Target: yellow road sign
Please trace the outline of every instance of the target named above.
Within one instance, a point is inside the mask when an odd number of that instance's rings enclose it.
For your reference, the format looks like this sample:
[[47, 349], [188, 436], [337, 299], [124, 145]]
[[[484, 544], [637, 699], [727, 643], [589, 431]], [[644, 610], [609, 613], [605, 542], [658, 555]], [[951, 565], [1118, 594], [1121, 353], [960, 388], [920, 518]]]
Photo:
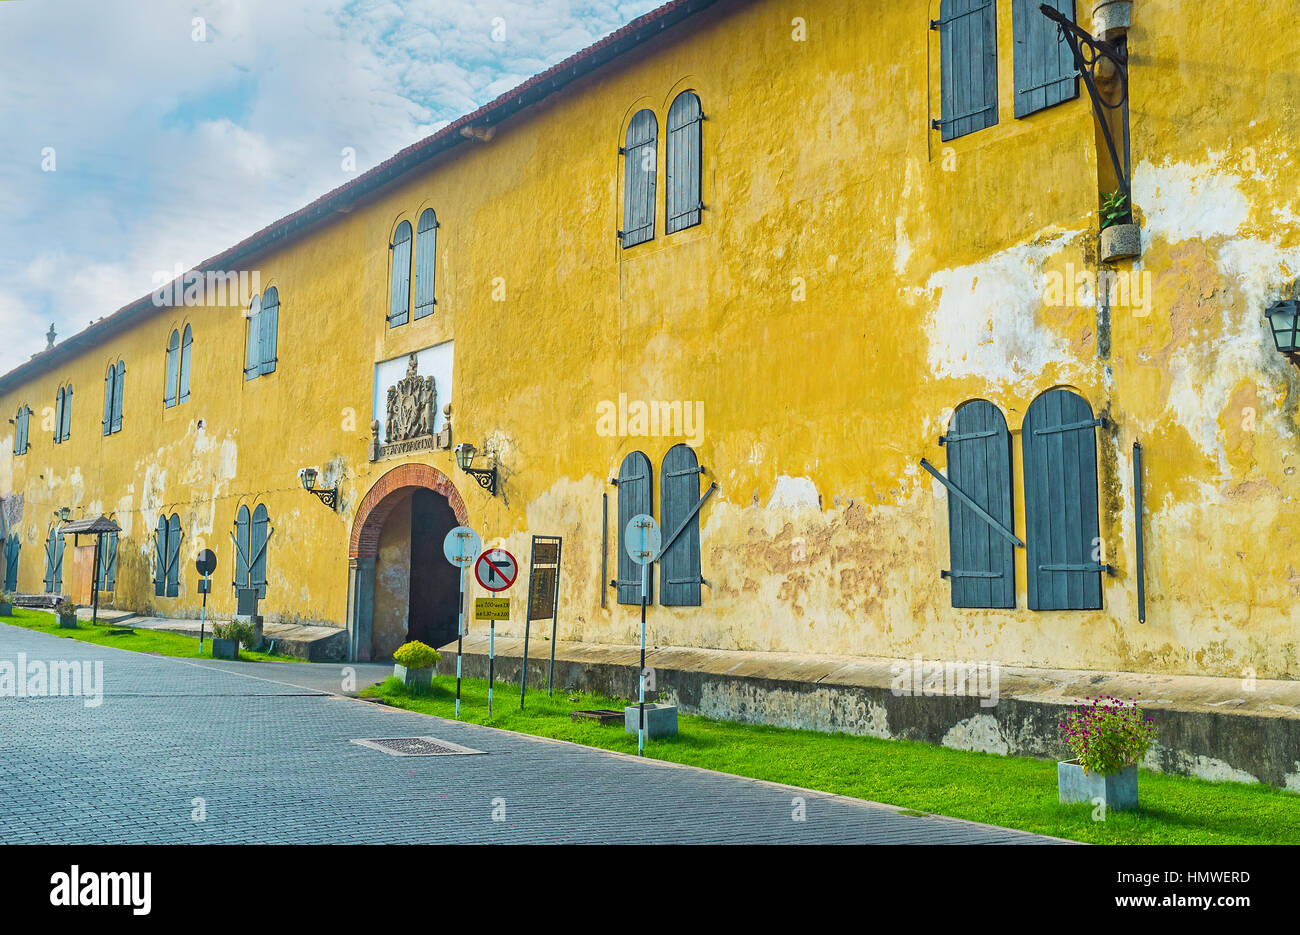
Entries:
[[475, 618], [479, 620], [509, 620], [510, 598], [475, 598]]

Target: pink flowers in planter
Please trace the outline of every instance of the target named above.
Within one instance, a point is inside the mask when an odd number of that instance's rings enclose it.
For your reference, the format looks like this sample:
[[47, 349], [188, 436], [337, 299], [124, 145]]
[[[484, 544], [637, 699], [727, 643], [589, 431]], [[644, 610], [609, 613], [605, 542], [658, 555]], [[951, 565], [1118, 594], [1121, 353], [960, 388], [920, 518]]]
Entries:
[[1075, 708], [1059, 726], [1065, 731], [1067, 743], [1086, 773], [1111, 774], [1138, 763], [1155, 739], [1154, 720], [1146, 716], [1133, 697], [1124, 702], [1111, 696], [1089, 699], [1091, 705]]

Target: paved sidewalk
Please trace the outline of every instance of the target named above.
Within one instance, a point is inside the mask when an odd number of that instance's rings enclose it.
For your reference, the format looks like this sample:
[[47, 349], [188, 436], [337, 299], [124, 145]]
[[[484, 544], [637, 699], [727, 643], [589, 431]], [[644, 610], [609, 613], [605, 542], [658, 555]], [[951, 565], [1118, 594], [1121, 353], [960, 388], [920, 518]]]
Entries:
[[[0, 662], [75, 660], [103, 663], [103, 698], [97, 708], [78, 697], [0, 698], [0, 843], [1051, 843], [1052, 839], [952, 819], [904, 816], [892, 808], [695, 769], [679, 767], [378, 706], [305, 687], [318, 678], [337, 680], [337, 666], [256, 664], [257, 676], [223, 666], [120, 651], [0, 624]], [[486, 752], [485, 756], [395, 757], [349, 742], [354, 739], [428, 735]], [[806, 820], [796, 822], [797, 798], [804, 799]], [[300, 685], [275, 680], [285, 674]]]

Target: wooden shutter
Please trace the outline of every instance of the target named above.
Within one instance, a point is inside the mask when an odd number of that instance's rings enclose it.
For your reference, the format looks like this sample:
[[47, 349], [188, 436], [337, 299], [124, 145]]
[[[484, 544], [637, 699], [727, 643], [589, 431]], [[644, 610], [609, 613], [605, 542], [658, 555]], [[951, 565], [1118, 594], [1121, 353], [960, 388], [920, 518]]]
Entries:
[[996, 0], [945, 0], [941, 5], [941, 19], [932, 25], [940, 32], [941, 78], [941, 118], [937, 123], [943, 140], [949, 140], [997, 124]]
[[21, 455], [26, 453], [28, 445], [29, 408], [24, 404], [19, 407], [15, 423], [14, 455]]
[[175, 329], [170, 336], [166, 356], [166, 376], [164, 404], [165, 408], [174, 407], [177, 403], [177, 389], [179, 366], [180, 334]]
[[192, 348], [192, 331], [190, 326], [186, 325], [181, 342], [177, 400], [178, 404], [188, 401], [190, 394], [190, 367]]
[[65, 538], [61, 533], [56, 536], [55, 544], [54, 565], [54, 593], [62, 593], [62, 564], [65, 547]]
[[1085, 399], [1067, 389], [1052, 389], [1039, 396], [1028, 408], [1022, 430], [1023, 466], [1025, 495], [1029, 609], [1101, 609], [1101, 566], [1093, 554], [1099, 542], [1098, 485], [1095, 428], [1099, 423]]
[[[948, 480], [1007, 530], [1013, 530], [1011, 459], [1011, 439], [1002, 412], [993, 404], [978, 398], [965, 403], [955, 411], [946, 439]], [[970, 506], [951, 493], [948, 498], [950, 561], [952, 607], [1015, 608], [1014, 546]]]
[[[678, 444], [668, 451], [661, 466], [661, 513], [663, 541], [667, 544], [661, 560], [660, 604], [677, 606], [699, 606], [701, 602], [701, 575], [699, 515], [696, 507], [700, 499], [699, 484], [700, 469], [694, 450], [686, 444]], [[669, 538], [684, 521], [686, 525], [676, 539], [669, 543]]]
[[173, 514], [168, 521], [167, 532], [167, 551], [166, 596], [176, 598], [179, 594], [179, 559], [182, 535], [180, 522], [178, 514]]
[[101, 537], [99, 541], [99, 575], [98, 586], [101, 591], [113, 592], [115, 585], [118, 533], [111, 532]]
[[702, 126], [703, 116], [699, 98], [688, 90], [677, 97], [670, 108], [667, 119], [666, 162], [666, 234], [700, 224], [702, 215]]
[[19, 557], [21, 546], [17, 533], [11, 533], [6, 542], [5, 565], [5, 581], [4, 590], [13, 594], [17, 589]]
[[260, 320], [261, 300], [260, 296], [254, 296], [250, 305], [247, 330], [246, 360], [244, 370], [244, 374], [246, 381], [255, 378], [259, 373], [261, 357], [261, 342], [262, 338]]
[[408, 321], [410, 302], [411, 249], [411, 224], [407, 221], [402, 221], [395, 233], [391, 248], [391, 276], [389, 326], [394, 327], [404, 324]]
[[55, 556], [56, 548], [54, 531], [50, 529], [45, 544], [45, 558], [46, 562], [45, 566], [44, 587], [46, 593], [54, 593], [54, 574]]
[[267, 557], [267, 547], [269, 536], [269, 517], [265, 504], [258, 504], [252, 516], [249, 553], [249, 580], [248, 587], [258, 589], [259, 598], [265, 598], [267, 581], [266, 573]]
[[657, 121], [653, 111], [645, 109], [634, 115], [627, 130], [624, 151], [624, 196], [625, 200], [624, 223], [621, 235], [622, 246], [626, 248], [652, 239], [654, 235], [657, 162]]
[[415, 301], [414, 318], [418, 320], [433, 313], [436, 302], [435, 291], [436, 234], [438, 223], [433, 209], [427, 209], [421, 214], [417, 227], [415, 269]]
[[1072, 53], [1067, 43], [1059, 39], [1057, 25], [1041, 13], [1040, 5], [1044, 3], [1054, 8], [1073, 21], [1075, 13], [1075, 0], [1013, 0], [1014, 70], [1015, 96], [1014, 111], [1015, 117], [1022, 117], [1078, 96], [1078, 77]]
[[114, 407], [114, 394], [117, 386], [116, 375], [116, 365], [111, 365], [105, 378], [104, 413], [102, 425], [102, 435], [109, 435], [112, 431], [112, 426]]
[[250, 515], [247, 506], [241, 506], [237, 514], [234, 537], [236, 565], [234, 587], [239, 588], [247, 588], [249, 575]]
[[[652, 470], [648, 457], [639, 450], [627, 454], [621, 465], [618, 480], [618, 532], [617, 597], [618, 603], [640, 605], [642, 598], [642, 567], [633, 561], [626, 548], [626, 530], [628, 522], [639, 513], [653, 516], [652, 503]], [[654, 603], [654, 574], [651, 566], [648, 580], [647, 603]]]
[[274, 286], [266, 290], [263, 296], [262, 307], [260, 315], [260, 351], [259, 374], [268, 374], [275, 371], [277, 361], [279, 292]]
[[154, 576], [155, 596], [160, 597], [166, 596], [168, 545], [168, 533], [169, 525], [166, 516], [160, 516], [156, 529], [155, 540], [155, 571]]

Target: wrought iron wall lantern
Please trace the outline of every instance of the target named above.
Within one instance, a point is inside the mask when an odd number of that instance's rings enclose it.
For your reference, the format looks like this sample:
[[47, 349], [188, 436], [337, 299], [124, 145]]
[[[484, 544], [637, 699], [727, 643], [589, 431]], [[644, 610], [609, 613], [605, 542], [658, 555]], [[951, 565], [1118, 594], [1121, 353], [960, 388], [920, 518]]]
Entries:
[[1293, 363], [1300, 365], [1300, 300], [1283, 300], [1275, 303], [1265, 312], [1277, 350], [1291, 359]]
[[497, 468], [494, 455], [491, 467], [486, 469], [473, 467], [472, 465], [477, 451], [476, 447], [468, 443], [460, 443], [454, 449], [457, 463], [461, 470], [473, 477], [483, 489], [487, 490], [490, 495], [495, 495], [497, 484]]
[[303, 489], [316, 496], [324, 504], [332, 510], [336, 510], [338, 501], [338, 487], [317, 489], [316, 484], [318, 473], [317, 469], [308, 467], [300, 470], [299, 475]]

